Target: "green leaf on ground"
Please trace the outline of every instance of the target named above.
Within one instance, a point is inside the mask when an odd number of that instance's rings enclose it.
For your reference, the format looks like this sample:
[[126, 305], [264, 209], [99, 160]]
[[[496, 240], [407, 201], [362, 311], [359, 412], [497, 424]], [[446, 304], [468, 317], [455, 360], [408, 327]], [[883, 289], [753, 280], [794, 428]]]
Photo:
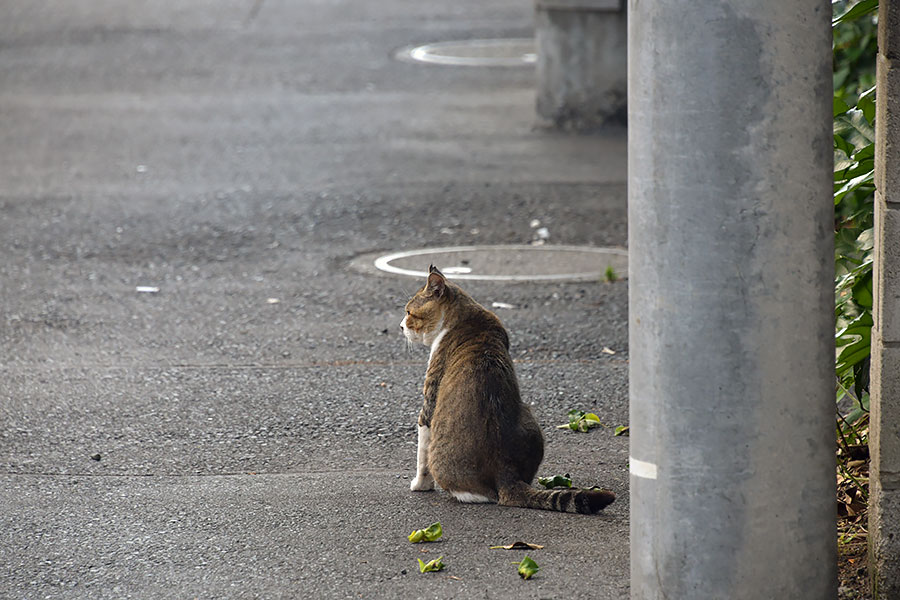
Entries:
[[421, 559], [417, 559], [418, 561], [420, 573], [435, 572], [443, 570], [445, 566], [442, 561], [442, 556], [427, 563], [423, 562]]
[[538, 483], [546, 488], [561, 487], [571, 488], [572, 482], [568, 473], [564, 475], [556, 475], [552, 477], [538, 477]]
[[620, 425], [615, 427], [614, 434], [616, 436], [629, 436], [629, 426]]
[[521, 562], [517, 562], [511, 563], [518, 565], [518, 572], [519, 576], [526, 580], [531, 578], [539, 569], [539, 567], [535, 561], [526, 555]]
[[556, 427], [560, 429], [568, 428], [574, 431], [586, 432], [591, 428], [603, 425], [598, 416], [593, 413], [586, 413], [580, 410], [574, 409], [568, 411], [569, 423]]
[[439, 521], [425, 529], [415, 530], [408, 536], [409, 541], [413, 543], [428, 542], [434, 542], [442, 537], [442, 527]]

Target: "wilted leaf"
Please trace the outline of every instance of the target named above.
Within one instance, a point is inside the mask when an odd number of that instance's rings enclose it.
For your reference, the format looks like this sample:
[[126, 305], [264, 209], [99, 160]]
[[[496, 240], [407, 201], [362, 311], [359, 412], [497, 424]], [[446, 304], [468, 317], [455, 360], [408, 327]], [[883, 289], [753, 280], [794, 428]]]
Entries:
[[568, 473], [564, 475], [556, 475], [552, 477], [538, 477], [538, 483], [546, 488], [561, 487], [565, 487], [570, 488], [572, 483]]
[[518, 565], [518, 572], [519, 576], [526, 580], [531, 578], [539, 569], [539, 567], [535, 561], [526, 555], [521, 562], [513, 563]]
[[426, 542], [433, 542], [442, 537], [442, 527], [439, 521], [425, 529], [415, 530], [408, 536], [409, 541], [413, 543]]
[[598, 426], [603, 425], [595, 413], [587, 413], [584, 417], [579, 423], [579, 431], [585, 432], [589, 429]]
[[591, 428], [603, 425], [598, 416], [593, 413], [586, 413], [583, 411], [575, 409], [568, 411], [569, 423], [557, 427], [559, 428], [568, 428], [574, 431], [586, 432]]
[[439, 521], [429, 526], [425, 531], [425, 540], [429, 542], [433, 542], [442, 537], [442, 527]]
[[576, 409], [571, 409], [568, 413], [569, 420], [568, 427], [576, 432], [578, 430], [580, 421], [584, 418], [584, 412]]
[[614, 434], [616, 436], [628, 436], [629, 434], [629, 426], [624, 426], [620, 425], [615, 427]]
[[490, 549], [504, 549], [508, 550], [527, 549], [535, 550], [538, 549], [542, 549], [545, 547], [543, 545], [535, 544], [521, 541], [517, 541], [511, 544], [507, 545], [490, 546]]
[[442, 562], [442, 556], [438, 558], [428, 562], [428, 563], [423, 562], [421, 559], [417, 559], [418, 561], [420, 573], [435, 572], [443, 570], [445, 566]]

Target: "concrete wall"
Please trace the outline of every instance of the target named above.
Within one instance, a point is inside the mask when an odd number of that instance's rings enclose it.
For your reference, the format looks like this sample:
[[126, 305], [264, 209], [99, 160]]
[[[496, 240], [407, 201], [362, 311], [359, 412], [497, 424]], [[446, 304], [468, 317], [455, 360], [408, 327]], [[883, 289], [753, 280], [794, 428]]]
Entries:
[[588, 131], [612, 124], [624, 124], [626, 118], [627, 72], [626, 12], [619, 0], [539, 0], [536, 4], [537, 84], [537, 111], [540, 118], [556, 128], [575, 131]]
[[870, 573], [875, 597], [881, 599], [900, 598], [900, 0], [880, 0], [877, 69], [875, 253], [874, 291], [875, 295], [874, 318], [875, 324], [872, 332], [870, 448], [871, 452], [869, 533], [870, 551]]

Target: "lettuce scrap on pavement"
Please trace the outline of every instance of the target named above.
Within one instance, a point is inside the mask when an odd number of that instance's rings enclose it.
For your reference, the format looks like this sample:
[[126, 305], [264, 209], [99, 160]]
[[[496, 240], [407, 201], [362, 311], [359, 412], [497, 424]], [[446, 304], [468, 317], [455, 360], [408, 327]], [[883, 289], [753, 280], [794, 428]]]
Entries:
[[556, 475], [552, 477], [538, 477], [538, 483], [546, 488], [561, 487], [572, 488], [572, 482], [568, 473], [564, 475]]
[[424, 529], [415, 530], [408, 536], [408, 540], [413, 543], [428, 542], [432, 542], [436, 541], [442, 537], [442, 527], [439, 521]]
[[588, 413], [577, 409], [573, 409], [568, 412], [569, 423], [557, 426], [560, 430], [567, 428], [577, 432], [586, 432], [591, 428], [599, 426], [604, 426], [597, 415], [593, 413]]
[[539, 569], [539, 567], [535, 561], [526, 555], [521, 562], [517, 562], [511, 563], [518, 565], [518, 571], [519, 576], [526, 580], [531, 578]]
[[435, 572], [443, 570], [445, 566], [442, 561], [442, 556], [427, 563], [423, 562], [421, 559], [417, 559], [418, 561], [420, 573]]

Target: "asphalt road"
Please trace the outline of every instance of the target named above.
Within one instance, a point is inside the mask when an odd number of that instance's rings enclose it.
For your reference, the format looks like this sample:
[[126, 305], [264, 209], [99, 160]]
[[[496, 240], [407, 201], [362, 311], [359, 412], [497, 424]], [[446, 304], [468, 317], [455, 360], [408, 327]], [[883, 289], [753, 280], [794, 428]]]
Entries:
[[[603, 428], [582, 435], [556, 429], [570, 408], [593, 409], [609, 426], [627, 423], [627, 283], [517, 284], [477, 283], [465, 287], [486, 305], [499, 300], [517, 308], [496, 310], [509, 330], [523, 393], [544, 428], [548, 449], [541, 474], [570, 473], [577, 484], [601, 484], [619, 493], [617, 502], [596, 517], [459, 504], [439, 492], [415, 495], [407, 490], [415, 459], [415, 420], [427, 353], [423, 347], [408, 351], [397, 329], [404, 303], [419, 281], [351, 270], [350, 260], [363, 253], [462, 244], [529, 243], [535, 218], [550, 230], [550, 244], [625, 246], [625, 132], [575, 138], [536, 128], [532, 69], [444, 67], [397, 61], [391, 55], [403, 45], [440, 40], [531, 35], [531, 5], [510, 0], [427, 3], [416, 1], [162, 0], [138, 3], [107, 0], [10, 0], [0, 23], [0, 597], [21, 598], [296, 598], [625, 598], [628, 590], [627, 440]], [[522, 555], [488, 547], [521, 539], [546, 546], [531, 555], [542, 568], [531, 581], [521, 581], [512, 562]], [[410, 531], [440, 520], [446, 537], [424, 550], [405, 541]], [[448, 570], [420, 576], [415, 559], [442, 556]]]

